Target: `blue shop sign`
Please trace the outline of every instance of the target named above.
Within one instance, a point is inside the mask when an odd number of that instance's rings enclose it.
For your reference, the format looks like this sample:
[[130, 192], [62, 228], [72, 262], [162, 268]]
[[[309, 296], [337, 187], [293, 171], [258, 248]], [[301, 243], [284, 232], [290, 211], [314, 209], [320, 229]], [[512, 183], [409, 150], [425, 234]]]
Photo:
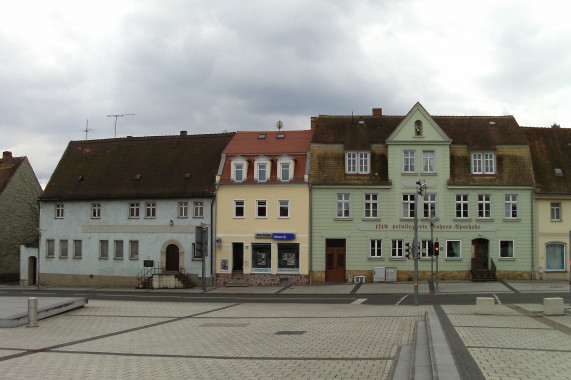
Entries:
[[295, 240], [295, 233], [273, 233], [272, 235], [272, 239], [277, 240]]

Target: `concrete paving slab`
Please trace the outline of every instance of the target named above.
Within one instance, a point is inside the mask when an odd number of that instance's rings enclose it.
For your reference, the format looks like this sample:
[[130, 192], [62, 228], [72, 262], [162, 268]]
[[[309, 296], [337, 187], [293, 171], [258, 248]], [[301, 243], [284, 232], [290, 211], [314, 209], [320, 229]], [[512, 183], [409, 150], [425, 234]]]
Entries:
[[[0, 297], [0, 328], [8, 328], [20, 326], [28, 323], [28, 297]], [[37, 313], [37, 319], [40, 320], [75, 309], [82, 307], [88, 302], [87, 298], [81, 298], [75, 297], [71, 298], [57, 297], [37, 297], [38, 302]]]

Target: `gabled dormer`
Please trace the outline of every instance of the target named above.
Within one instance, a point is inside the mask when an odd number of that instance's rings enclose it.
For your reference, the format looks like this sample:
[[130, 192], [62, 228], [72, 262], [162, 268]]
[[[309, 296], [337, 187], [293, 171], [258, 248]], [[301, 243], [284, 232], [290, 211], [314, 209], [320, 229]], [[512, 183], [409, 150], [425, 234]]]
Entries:
[[247, 159], [241, 156], [236, 156], [231, 158], [231, 178], [233, 182], [242, 182], [247, 179], [248, 167], [248, 163]]
[[277, 171], [278, 181], [284, 182], [288, 182], [292, 180], [295, 167], [295, 162], [294, 158], [288, 155], [283, 155], [277, 158]]
[[427, 112], [421, 104], [417, 102], [401, 122], [386, 140], [387, 144], [450, 144], [452, 141]]
[[259, 156], [254, 158], [254, 179], [258, 182], [265, 182], [270, 179], [271, 167], [271, 161], [269, 157], [263, 156]]

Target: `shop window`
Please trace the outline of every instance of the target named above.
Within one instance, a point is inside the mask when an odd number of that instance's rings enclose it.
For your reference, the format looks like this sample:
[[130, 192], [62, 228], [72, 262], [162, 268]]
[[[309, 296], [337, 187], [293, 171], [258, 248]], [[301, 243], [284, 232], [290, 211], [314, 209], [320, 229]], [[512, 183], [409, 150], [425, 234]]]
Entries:
[[271, 266], [272, 262], [271, 253], [271, 243], [253, 243], [251, 247], [252, 254], [251, 263], [251, 269], [252, 273], [271, 273]]
[[278, 273], [299, 273], [299, 265], [300, 247], [299, 243], [278, 243]]

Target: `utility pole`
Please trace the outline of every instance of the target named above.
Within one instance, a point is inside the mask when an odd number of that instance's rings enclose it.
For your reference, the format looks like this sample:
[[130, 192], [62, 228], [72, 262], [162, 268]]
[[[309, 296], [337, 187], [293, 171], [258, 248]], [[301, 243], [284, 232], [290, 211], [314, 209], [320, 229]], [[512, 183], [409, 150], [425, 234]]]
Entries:
[[424, 196], [424, 193], [427, 186], [423, 179], [416, 182], [417, 185], [415, 195], [414, 225], [413, 251], [414, 267], [414, 305], [417, 306], [419, 305], [418, 290], [418, 263], [419, 259], [418, 240], [418, 200], [419, 196]]
[[120, 117], [135, 115], [135, 114], [130, 113], [128, 114], [119, 114], [105, 115], [108, 117], [114, 117], [115, 119], [115, 128], [114, 137], [116, 137], [117, 127], [117, 118]]

